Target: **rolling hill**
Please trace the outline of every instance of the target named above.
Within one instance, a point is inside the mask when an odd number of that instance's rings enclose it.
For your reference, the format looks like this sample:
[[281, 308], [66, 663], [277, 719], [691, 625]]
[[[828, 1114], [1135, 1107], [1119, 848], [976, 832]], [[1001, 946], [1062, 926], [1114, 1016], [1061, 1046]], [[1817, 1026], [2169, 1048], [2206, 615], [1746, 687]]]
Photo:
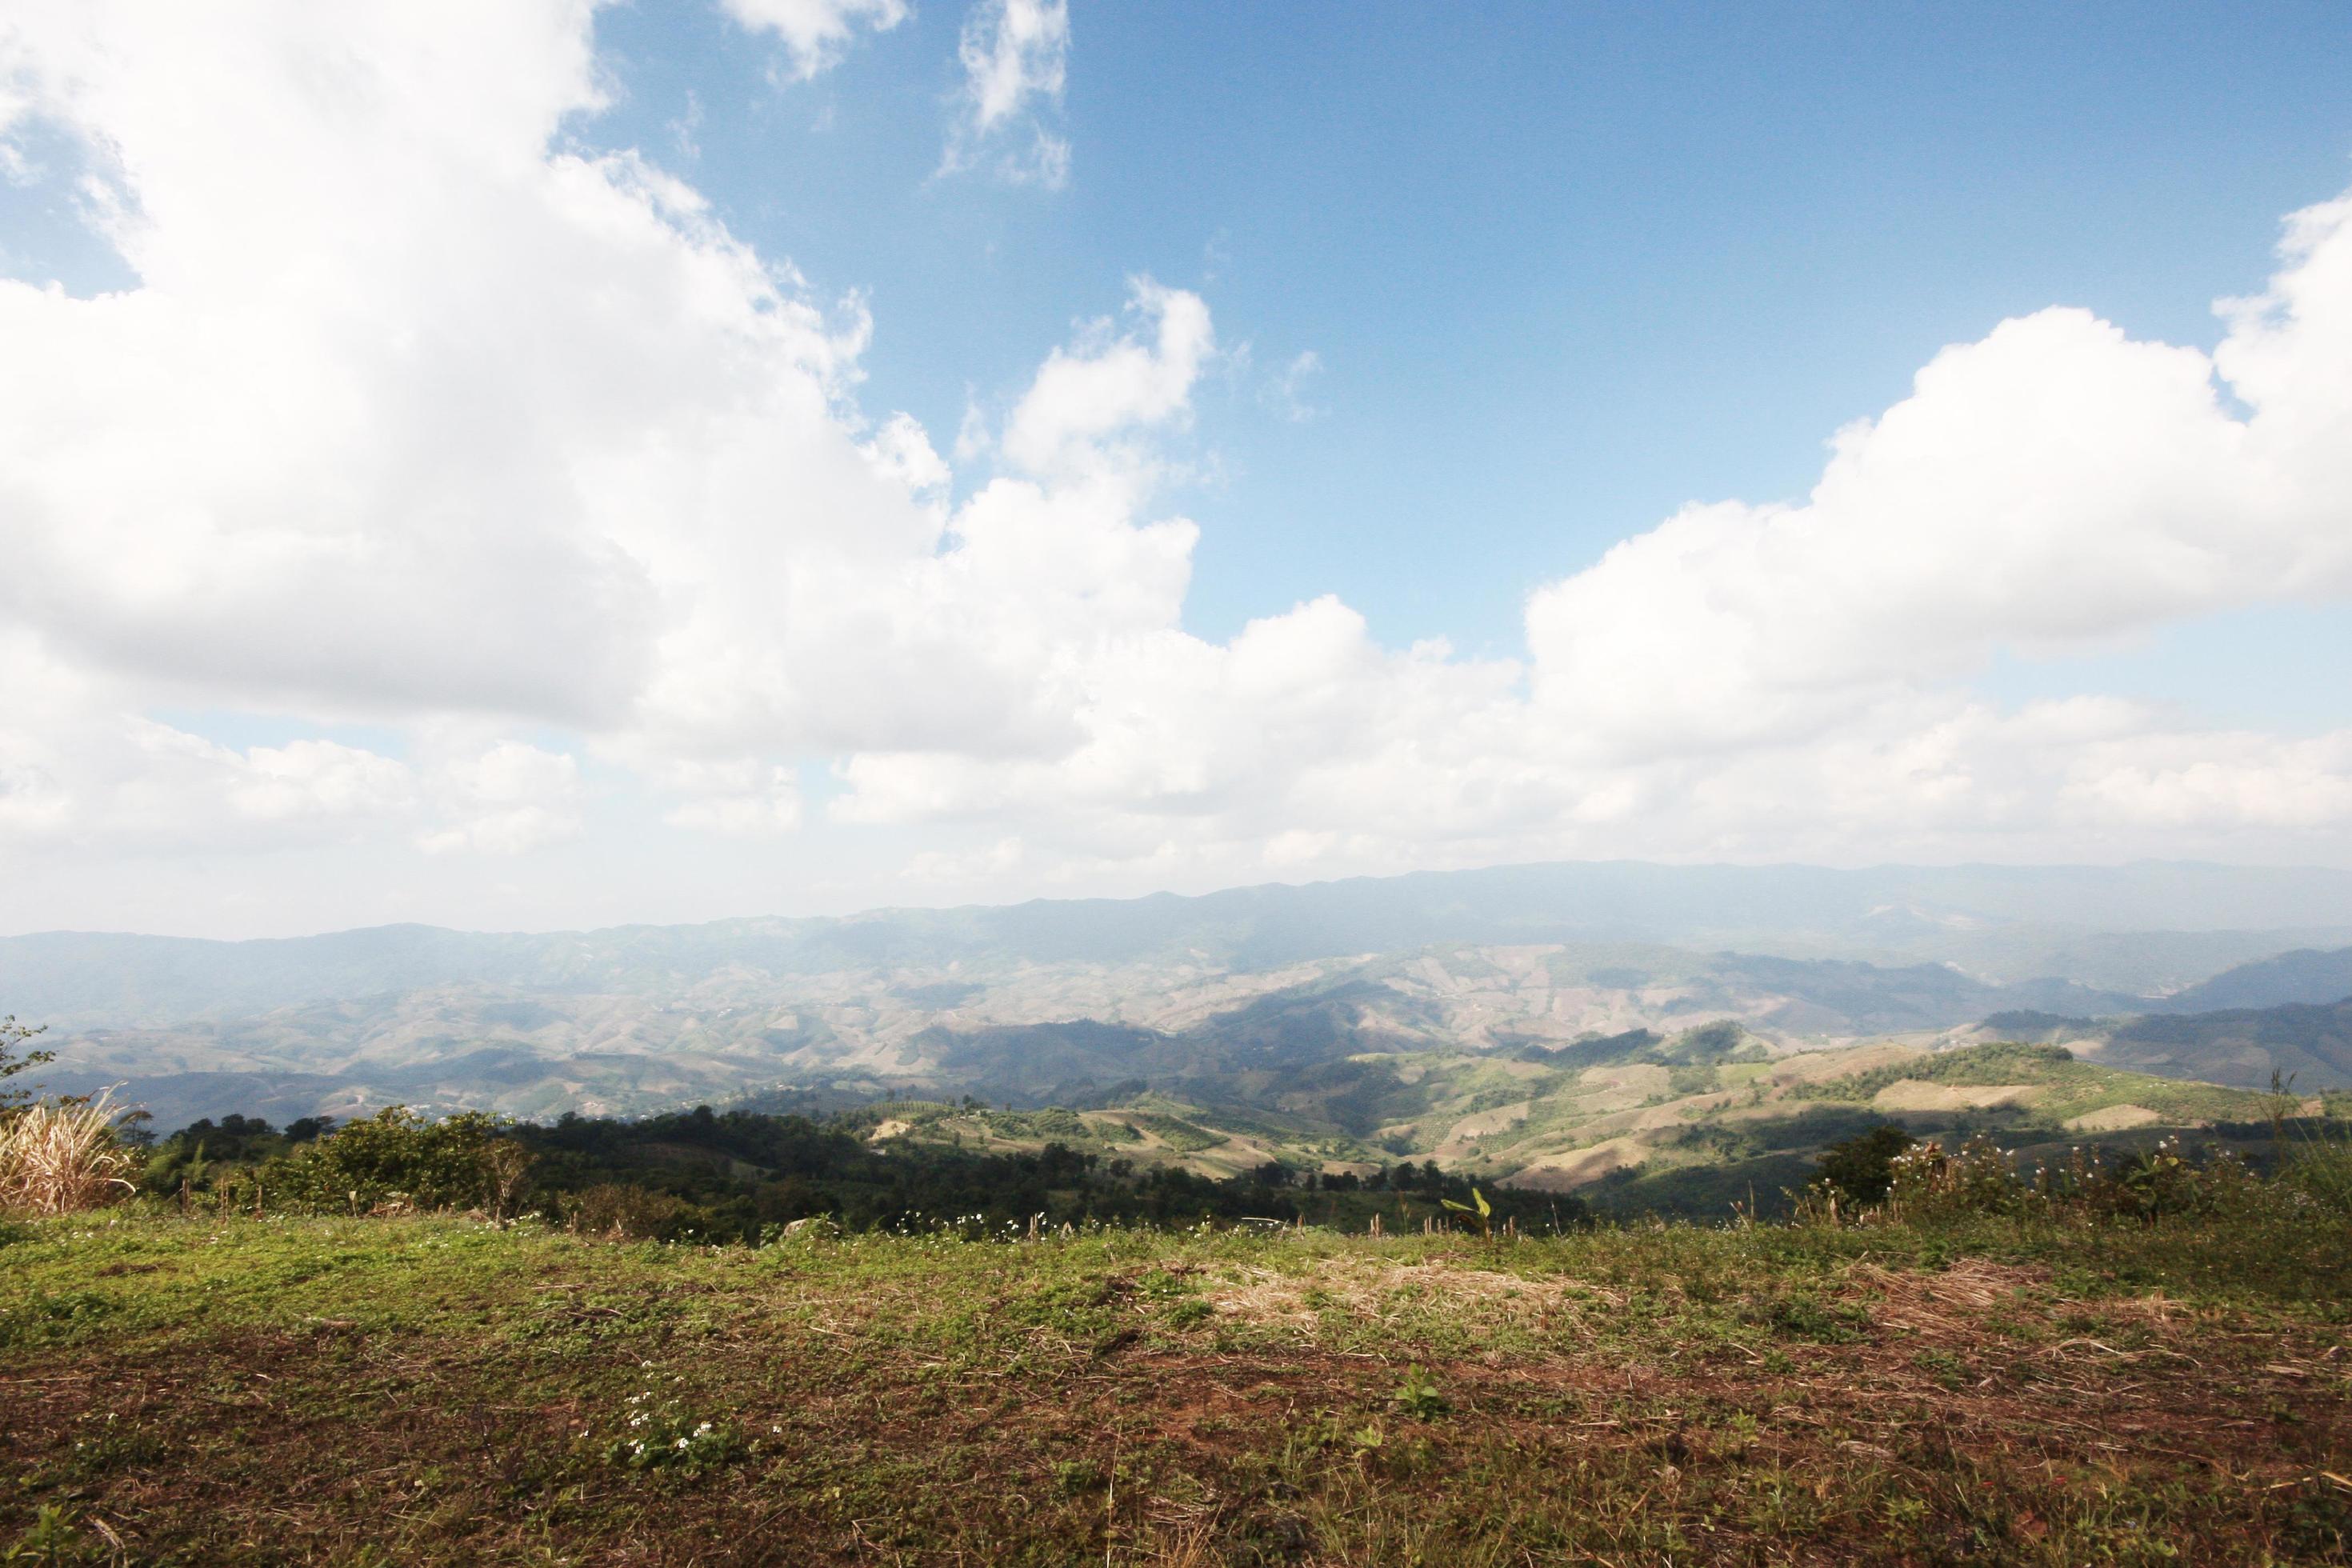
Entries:
[[[568, 1110], [619, 1115], [762, 1094], [827, 1106], [907, 1096], [1084, 1107], [1149, 1090], [1189, 1103], [1240, 1103], [1288, 1073], [1367, 1078], [1366, 1059], [1456, 1057], [1498, 1071], [1642, 1030], [1668, 1038], [1728, 1022], [1772, 1055], [1872, 1042], [1953, 1044], [1988, 1016], [2050, 1019], [2119, 1065], [2240, 1082], [2263, 1058], [2228, 1032], [2134, 1034], [2099, 1020], [2166, 1016], [2198, 996], [2287, 1000], [2324, 987], [2352, 952], [2284, 951], [2352, 926], [2352, 874], [2194, 866], [1827, 869], [1597, 864], [1508, 868], [1213, 894], [539, 934], [478, 934], [409, 926], [247, 943], [56, 932], [0, 939], [0, 1009], [53, 1026], [57, 1089], [121, 1083], [166, 1126], [239, 1110], [281, 1120], [402, 1103], [546, 1119]], [[2331, 1084], [2326, 1050], [2289, 1066]]]

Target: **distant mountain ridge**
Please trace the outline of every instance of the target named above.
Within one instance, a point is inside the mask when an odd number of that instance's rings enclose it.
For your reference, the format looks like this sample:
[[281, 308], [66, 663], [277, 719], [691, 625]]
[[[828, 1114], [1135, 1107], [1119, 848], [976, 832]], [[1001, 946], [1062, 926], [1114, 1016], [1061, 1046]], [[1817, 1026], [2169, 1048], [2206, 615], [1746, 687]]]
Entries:
[[2184, 1014], [2297, 1005], [2318, 1005], [2352, 997], [2352, 946], [2330, 951], [2305, 949], [2237, 966], [2166, 999], [2165, 1012]]
[[1937, 1031], [2004, 1005], [2116, 1011], [2138, 999], [2054, 982], [1997, 988], [1942, 964], [1884, 967], [1846, 960], [1797, 960], [1621, 944], [1593, 947], [1456, 947], [1240, 973], [1165, 965], [1026, 965], [976, 981], [941, 982], [936, 970], [864, 970], [799, 978], [729, 971], [653, 996], [455, 986], [299, 1004], [252, 1016], [131, 1029], [88, 1028], [58, 1038], [72, 1089], [124, 1079], [163, 1120], [243, 1109], [335, 1115], [391, 1100], [547, 1116], [567, 1109], [625, 1112], [785, 1086], [853, 1100], [902, 1092], [961, 1094], [1028, 1104], [1084, 1101], [1109, 1083], [1138, 1078], [1214, 1095], [1216, 1079], [1370, 1053], [1440, 1050], [1538, 1055], [1590, 1037], [1733, 1020], [1782, 1044]]
[[1238, 889], [1212, 894], [877, 911], [845, 917], [769, 918], [548, 933], [473, 933], [413, 924], [246, 942], [66, 931], [0, 938], [0, 1009], [74, 1026], [152, 1025], [246, 1015], [306, 1002], [473, 984], [519, 990], [656, 995], [729, 970], [801, 976], [854, 970], [1158, 963], [1242, 970], [1436, 946], [1640, 942], [1792, 957], [1951, 963], [1999, 983], [2045, 977], [2154, 996], [2286, 947], [2352, 941], [2352, 870], [2148, 862], [2119, 867], [1808, 868], [1579, 862]]
[[2074, 1017], [2025, 1011], [1992, 1015], [1975, 1033], [1978, 1037], [2021, 1039], [2064, 1045], [2086, 1059], [2133, 1071], [2257, 1089], [2269, 1087], [2274, 1076], [2304, 1093], [2352, 1088], [2352, 994], [2324, 1005], [2297, 1002], [2189, 1013], [2159, 1013], [2118, 1018]]
[[[1232, 1075], [1299, 1070], [1356, 1056], [1457, 1051], [1539, 1061], [1580, 1041], [1733, 1021], [1780, 1050], [1891, 1037], [1927, 1044], [1998, 1013], [2104, 1020], [2166, 1013], [2189, 997], [2308, 992], [2348, 955], [2310, 950], [2313, 933], [2352, 932], [2352, 873], [2161, 865], [2104, 868], [1672, 868], [1621, 863], [1510, 868], [1220, 893], [537, 934], [459, 932], [413, 925], [243, 943], [58, 932], [0, 939], [0, 1010], [52, 1025], [61, 1088], [123, 1080], [164, 1120], [244, 1110], [341, 1114], [392, 1101], [544, 1117], [568, 1110], [622, 1114], [769, 1091], [842, 1100], [904, 1093], [965, 1094], [1037, 1105], [1139, 1079], [1213, 1100]], [[2301, 924], [2188, 929], [2224, 916]]]

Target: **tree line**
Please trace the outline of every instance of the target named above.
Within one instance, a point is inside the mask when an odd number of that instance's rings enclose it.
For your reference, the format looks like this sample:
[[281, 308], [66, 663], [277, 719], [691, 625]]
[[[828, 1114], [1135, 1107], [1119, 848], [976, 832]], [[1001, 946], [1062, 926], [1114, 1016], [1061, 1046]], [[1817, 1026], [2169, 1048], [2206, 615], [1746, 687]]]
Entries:
[[[1031, 1226], [1297, 1223], [1368, 1229], [1376, 1215], [1390, 1234], [1442, 1221], [1475, 1198], [1470, 1181], [1428, 1162], [1330, 1174], [1271, 1162], [1226, 1179], [1049, 1142], [1035, 1149], [973, 1150], [900, 1139], [877, 1148], [863, 1136], [873, 1111], [816, 1115], [702, 1108], [633, 1120], [565, 1114], [551, 1123], [509, 1123], [473, 1111], [434, 1119], [397, 1107], [339, 1126], [316, 1116], [278, 1127], [256, 1115], [198, 1121], [153, 1142], [143, 1159], [139, 1185], [152, 1199], [202, 1210], [362, 1214], [473, 1208], [502, 1220], [529, 1216], [589, 1234], [753, 1244], [801, 1221], [823, 1220], [850, 1230], [950, 1228], [971, 1233]], [[1586, 1208], [1572, 1198], [1502, 1192], [1489, 1194], [1494, 1223], [1535, 1232], [1585, 1223]]]

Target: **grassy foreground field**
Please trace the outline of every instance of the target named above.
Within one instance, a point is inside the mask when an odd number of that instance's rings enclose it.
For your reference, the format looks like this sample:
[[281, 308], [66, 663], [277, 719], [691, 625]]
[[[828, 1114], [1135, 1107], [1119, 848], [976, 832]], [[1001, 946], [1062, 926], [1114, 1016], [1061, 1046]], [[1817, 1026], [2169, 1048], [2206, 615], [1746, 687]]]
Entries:
[[2346, 1562], [2352, 1526], [2352, 1228], [2328, 1218], [2273, 1229], [2161, 1226], [1605, 1230], [1556, 1241], [1106, 1233], [1024, 1243], [856, 1237], [751, 1249], [607, 1243], [454, 1218], [197, 1220], [119, 1213], [0, 1227], [0, 1550], [29, 1562], [753, 1563], [2024, 1563]]

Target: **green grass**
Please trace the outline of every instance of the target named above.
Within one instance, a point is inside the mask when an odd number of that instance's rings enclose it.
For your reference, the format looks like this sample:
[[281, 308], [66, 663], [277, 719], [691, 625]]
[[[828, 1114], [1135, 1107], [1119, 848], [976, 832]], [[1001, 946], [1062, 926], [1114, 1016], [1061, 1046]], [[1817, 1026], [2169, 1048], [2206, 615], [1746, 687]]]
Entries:
[[1024, 1246], [871, 1236], [756, 1249], [609, 1244], [458, 1220], [190, 1220], [125, 1213], [0, 1229], [0, 1541], [94, 1562], [1049, 1563], [2275, 1563], [2346, 1561], [2352, 1475], [2352, 1224], [2318, 1211], [2284, 1226], [2073, 1228], [1988, 1222], [1958, 1230], [1634, 1227], [1541, 1242], [1105, 1232]]
[[1151, 1134], [1180, 1153], [1195, 1153], [1219, 1145], [1225, 1142], [1224, 1134], [1209, 1131], [1192, 1122], [1172, 1115], [1152, 1112], [1129, 1112], [1121, 1118], [1134, 1128]]
[[2175, 1125], [2222, 1120], [2259, 1120], [2269, 1102], [2254, 1091], [2117, 1070], [2078, 1060], [2062, 1047], [2003, 1042], [1989, 1044], [1924, 1056], [1792, 1089], [1790, 1099], [1866, 1103], [1884, 1089], [1906, 1079], [1956, 1086], [2038, 1085], [2043, 1091], [2021, 1122], [2049, 1125], [2113, 1105], [2143, 1105]]

